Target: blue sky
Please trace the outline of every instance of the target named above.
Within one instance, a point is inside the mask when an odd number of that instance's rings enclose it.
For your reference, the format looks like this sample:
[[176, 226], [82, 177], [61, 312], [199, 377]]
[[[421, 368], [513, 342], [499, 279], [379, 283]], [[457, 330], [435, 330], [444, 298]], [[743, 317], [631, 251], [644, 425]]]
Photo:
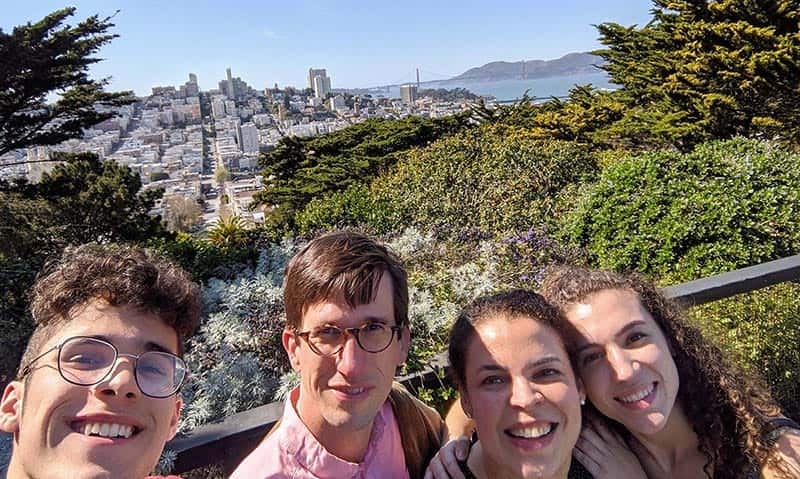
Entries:
[[[99, 56], [106, 59], [92, 68], [92, 77], [112, 77], [112, 90], [131, 89], [143, 96], [155, 85], [180, 85], [188, 79], [188, 72], [196, 72], [201, 89], [212, 89], [224, 76], [226, 67], [258, 90], [274, 84], [304, 86], [308, 67], [327, 68], [333, 87], [363, 87], [413, 81], [415, 68], [420, 68], [422, 80], [434, 80], [456, 75], [472, 67], [499, 60], [511, 61], [557, 58], [569, 52], [586, 51], [599, 47], [596, 29], [591, 25], [606, 22], [644, 25], [650, 18], [651, 0], [589, 0], [453, 1], [437, 0], [373, 1], [339, 0], [223, 1], [88, 0], [72, 3], [78, 8], [70, 23], [97, 13], [104, 17], [120, 10], [114, 18], [114, 33], [121, 35], [100, 51]], [[4, 1], [0, 28], [9, 32], [15, 25], [37, 20], [66, 4], [47, 0]]]

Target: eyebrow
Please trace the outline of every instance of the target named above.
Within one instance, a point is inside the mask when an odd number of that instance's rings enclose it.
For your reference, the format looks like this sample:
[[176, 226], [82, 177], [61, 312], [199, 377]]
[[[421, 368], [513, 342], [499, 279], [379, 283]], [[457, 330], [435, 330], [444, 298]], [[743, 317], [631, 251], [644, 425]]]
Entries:
[[[175, 353], [168, 348], [156, 342], [152, 341], [148, 341], [144, 343], [144, 351], [155, 351], [167, 353], [175, 355]], [[86, 337], [89, 337], [105, 341], [112, 344], [117, 347], [116, 343], [109, 337], [104, 335], [90, 335]]]
[[[634, 328], [642, 325], [646, 325], [646, 322], [643, 320], [635, 320], [628, 323], [615, 334], [614, 337], [617, 338], [624, 335], [630, 330]], [[588, 343], [581, 346], [576, 349], [574, 354], [578, 355], [587, 349], [600, 346], [598, 343]]]
[[[533, 368], [552, 363], [561, 362], [560, 358], [553, 356], [546, 356], [526, 365], [525, 368]], [[507, 369], [497, 364], [486, 364], [478, 368], [478, 372], [487, 371], [502, 371]]]

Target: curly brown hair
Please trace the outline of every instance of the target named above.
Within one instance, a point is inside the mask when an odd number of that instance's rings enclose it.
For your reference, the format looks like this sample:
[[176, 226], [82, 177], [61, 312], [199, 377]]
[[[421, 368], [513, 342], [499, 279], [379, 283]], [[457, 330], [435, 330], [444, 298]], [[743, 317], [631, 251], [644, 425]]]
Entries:
[[100, 299], [113, 306], [130, 305], [142, 311], [154, 314], [178, 334], [179, 354], [183, 355], [183, 339], [193, 333], [199, 323], [201, 307], [199, 287], [193, 282], [185, 271], [163, 257], [150, 251], [132, 246], [111, 244], [87, 244], [80, 246], [66, 248], [60, 258], [48, 263], [40, 273], [32, 290], [31, 311], [36, 327], [23, 355], [20, 369], [36, 356], [43, 345], [57, 331], [70, 320], [75, 308], [80, 307], [95, 299]]
[[790, 477], [787, 468], [773, 452], [773, 446], [764, 435], [770, 418], [780, 415], [780, 409], [760, 380], [747, 374], [725, 358], [721, 350], [706, 340], [697, 328], [689, 324], [680, 305], [666, 297], [653, 283], [636, 273], [622, 274], [610, 271], [592, 270], [576, 266], [556, 266], [548, 270], [542, 285], [542, 295], [565, 311], [572, 305], [583, 301], [594, 294], [606, 290], [624, 290], [633, 292], [658, 325], [672, 350], [680, 381], [678, 400], [686, 414], [699, 440], [699, 449], [708, 458], [704, 470], [709, 478], [742, 478], [766, 465], [773, 467], [785, 477]]

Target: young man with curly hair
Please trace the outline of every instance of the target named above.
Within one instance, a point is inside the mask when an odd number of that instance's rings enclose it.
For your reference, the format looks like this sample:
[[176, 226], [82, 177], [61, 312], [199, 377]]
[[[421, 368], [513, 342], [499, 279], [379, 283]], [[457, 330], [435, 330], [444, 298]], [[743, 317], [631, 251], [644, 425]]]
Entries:
[[7, 479], [105, 478], [143, 479], [154, 469], [165, 443], [176, 433], [181, 404], [179, 390], [187, 372], [183, 359], [183, 339], [195, 329], [199, 321], [200, 307], [199, 289], [180, 268], [153, 254], [133, 247], [109, 245], [86, 245], [66, 250], [60, 260], [49, 264], [38, 278], [33, 290], [31, 310], [36, 327], [24, 353], [16, 380], [7, 385], [0, 401], [0, 429], [13, 435], [12, 455], [7, 470]]

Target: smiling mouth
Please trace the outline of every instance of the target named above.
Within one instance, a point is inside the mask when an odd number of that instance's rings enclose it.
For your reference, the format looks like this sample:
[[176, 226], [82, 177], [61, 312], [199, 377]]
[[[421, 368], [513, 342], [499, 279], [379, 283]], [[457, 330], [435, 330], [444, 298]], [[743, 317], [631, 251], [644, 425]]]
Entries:
[[88, 437], [99, 437], [115, 439], [121, 438], [126, 439], [136, 435], [142, 430], [135, 426], [114, 423], [96, 422], [76, 421], [71, 424], [72, 429], [76, 432]]
[[543, 425], [508, 429], [504, 432], [509, 436], [518, 439], [537, 439], [542, 438], [551, 434], [556, 430], [558, 423], [548, 423]]
[[627, 395], [614, 398], [615, 400], [624, 404], [632, 404], [642, 400], [646, 398], [652, 394], [657, 386], [657, 382], [654, 382], [649, 385], [639, 390]]

